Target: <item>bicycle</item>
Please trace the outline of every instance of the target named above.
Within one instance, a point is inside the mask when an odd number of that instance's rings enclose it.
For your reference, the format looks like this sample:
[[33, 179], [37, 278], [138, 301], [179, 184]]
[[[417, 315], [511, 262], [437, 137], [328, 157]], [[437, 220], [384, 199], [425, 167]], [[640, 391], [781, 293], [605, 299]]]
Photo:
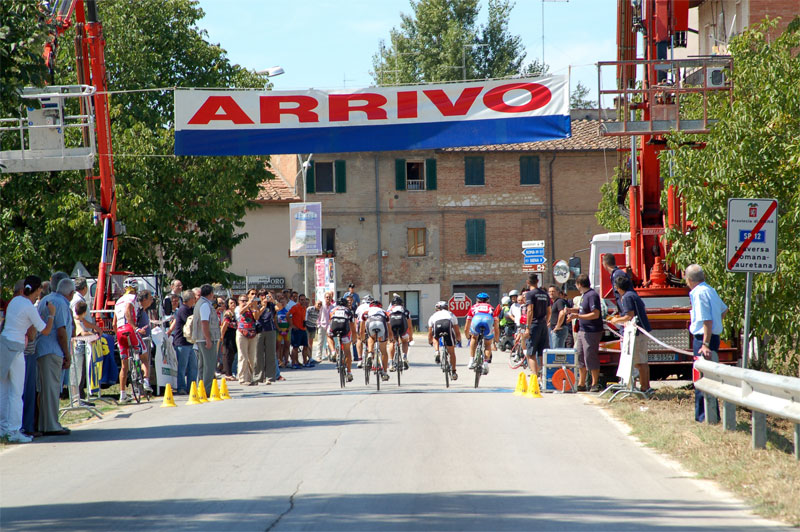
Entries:
[[527, 358], [525, 355], [523, 345], [523, 340], [519, 339], [514, 345], [509, 355], [509, 361], [508, 361], [510, 369], [516, 369], [522, 367], [527, 369]]
[[[380, 391], [381, 380], [381, 376], [383, 373], [382, 361], [382, 357], [381, 352], [378, 345], [378, 348], [372, 356], [373, 362], [372, 368], [371, 368], [374, 372], [376, 377], [376, 381], [377, 391]], [[375, 345], [379, 344], [376, 340]]]
[[478, 333], [476, 342], [477, 341], [474, 361], [475, 363], [474, 369], [475, 373], [475, 382], [474, 387], [478, 388], [480, 379], [483, 374], [485, 357], [484, 350], [483, 333]]
[[340, 336], [336, 334], [333, 338], [334, 342], [334, 349], [336, 356], [336, 366], [340, 379], [340, 387], [344, 388], [346, 384], [347, 374], [347, 370]]
[[131, 387], [132, 395], [137, 404], [140, 403], [142, 395], [145, 395], [147, 402], [152, 398], [151, 393], [144, 388], [144, 379], [140, 356], [143, 351], [141, 343], [134, 346], [131, 340], [130, 333], [125, 334], [128, 341], [128, 348], [130, 352], [128, 368], [128, 381]]
[[452, 369], [450, 363], [450, 357], [446, 347], [442, 339], [445, 333], [441, 333], [437, 338], [440, 348], [439, 352], [440, 354], [440, 365], [444, 373], [445, 377], [446, 388], [449, 388], [450, 381], [450, 377]]
[[394, 338], [394, 350], [393, 363], [396, 370], [397, 376], [398, 386], [402, 385], [401, 384], [401, 374], [404, 368], [403, 358], [402, 354], [401, 345], [398, 334], [395, 333]]

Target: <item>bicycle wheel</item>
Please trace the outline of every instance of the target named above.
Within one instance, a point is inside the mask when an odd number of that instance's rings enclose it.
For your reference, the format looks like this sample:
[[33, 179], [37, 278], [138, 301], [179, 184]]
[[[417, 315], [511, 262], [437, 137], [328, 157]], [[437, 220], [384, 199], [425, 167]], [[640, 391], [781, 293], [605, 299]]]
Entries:
[[368, 355], [364, 357], [363, 364], [365, 376], [365, 385], [369, 385], [369, 381], [371, 370], [372, 363], [369, 360], [370, 357]]
[[376, 381], [377, 391], [380, 391], [380, 387], [382, 378], [382, 364], [380, 361], [381, 354], [379, 353], [373, 356], [376, 356], [378, 361], [376, 364], [377, 369], [376, 370], [375, 375], [376, 373]]
[[443, 355], [443, 361], [442, 366], [445, 376], [446, 388], [449, 388], [450, 378], [450, 371], [449, 354], [445, 349], [445, 353]]
[[131, 387], [132, 395], [137, 404], [141, 402], [141, 378], [139, 369], [137, 361], [131, 359], [129, 362], [129, 382]]
[[344, 357], [344, 353], [341, 344], [341, 340], [337, 339], [338, 340], [336, 345], [337, 349], [337, 363], [338, 371], [340, 378], [340, 387], [343, 388], [345, 387], [346, 379], [346, 366]]
[[483, 373], [484, 354], [483, 351], [483, 339], [479, 337], [476, 353], [475, 378], [474, 387], [478, 388], [480, 379]]
[[395, 346], [395, 352], [394, 361], [396, 369], [398, 386], [402, 385], [401, 384], [401, 374], [403, 370], [403, 366], [402, 353], [400, 347], [400, 343], [396, 341]]

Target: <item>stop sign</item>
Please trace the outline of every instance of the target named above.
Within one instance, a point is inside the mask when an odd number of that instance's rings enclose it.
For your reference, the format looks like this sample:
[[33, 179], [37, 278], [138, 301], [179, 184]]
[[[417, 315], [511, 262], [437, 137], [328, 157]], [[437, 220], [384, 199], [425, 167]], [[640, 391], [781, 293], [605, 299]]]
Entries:
[[453, 295], [448, 301], [448, 306], [450, 311], [458, 318], [465, 318], [468, 312], [472, 305], [470, 298], [466, 295], [457, 299]]

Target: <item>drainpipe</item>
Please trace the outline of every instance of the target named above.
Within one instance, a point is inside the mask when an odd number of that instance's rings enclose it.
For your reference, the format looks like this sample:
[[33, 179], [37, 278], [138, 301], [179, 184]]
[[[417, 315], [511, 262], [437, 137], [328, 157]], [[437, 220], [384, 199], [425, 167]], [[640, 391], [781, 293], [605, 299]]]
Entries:
[[551, 244], [550, 249], [551, 276], [553, 266], [555, 263], [555, 240], [554, 217], [554, 213], [553, 198], [554, 194], [553, 190], [554, 186], [553, 177], [553, 166], [556, 156], [554, 152], [549, 164], [549, 210], [550, 232], [550, 240]]
[[383, 292], [382, 285], [382, 262], [381, 227], [381, 222], [379, 196], [379, 156], [376, 151], [374, 159], [375, 179], [375, 208], [376, 220], [377, 244], [378, 283], [379, 291], [377, 300], [382, 301]]

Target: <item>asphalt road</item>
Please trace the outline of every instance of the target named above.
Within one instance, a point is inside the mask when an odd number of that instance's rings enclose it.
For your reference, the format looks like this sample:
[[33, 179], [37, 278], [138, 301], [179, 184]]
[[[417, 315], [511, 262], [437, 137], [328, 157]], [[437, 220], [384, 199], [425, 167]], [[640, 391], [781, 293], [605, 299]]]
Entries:
[[499, 355], [477, 391], [472, 386], [464, 349], [460, 351], [460, 379], [445, 391], [443, 377], [427, 347], [411, 347], [411, 367], [399, 389], [394, 378], [379, 391], [364, 385], [362, 373], [342, 392], [330, 362], [316, 368], [285, 372], [288, 381], [270, 386], [231, 387], [232, 400], [188, 407], [180, 397], [178, 408], [159, 408], [159, 403], [125, 407], [119, 412], [75, 428], [71, 436], [40, 438], [30, 445], [8, 446], [0, 455], [0, 530], [15, 530], [441, 530], [677, 530], [760, 531], [780, 528], [751, 514], [746, 507], [633, 442], [584, 395], [546, 395], [541, 400], [512, 396], [516, 375]]

